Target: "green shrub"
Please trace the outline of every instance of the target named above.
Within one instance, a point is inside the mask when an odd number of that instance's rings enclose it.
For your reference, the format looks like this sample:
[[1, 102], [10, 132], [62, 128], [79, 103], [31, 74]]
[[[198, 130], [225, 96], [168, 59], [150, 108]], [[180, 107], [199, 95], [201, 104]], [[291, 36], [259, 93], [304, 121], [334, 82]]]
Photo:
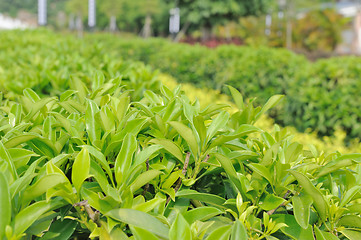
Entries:
[[[133, 69], [132, 78], [136, 79], [143, 74], [135, 73], [138, 65], [127, 61], [142, 61], [151, 66], [169, 74], [185, 83], [190, 83], [199, 87], [213, 88], [229, 94], [223, 84], [228, 84], [237, 88], [246, 99], [256, 97], [255, 103], [261, 105], [270, 97], [275, 94], [283, 94], [287, 95], [285, 103], [269, 112], [270, 116], [276, 119], [278, 124], [295, 126], [300, 132], [310, 128], [321, 136], [330, 136], [340, 128], [347, 133], [347, 142], [350, 138], [361, 137], [360, 118], [357, 89], [361, 70], [359, 60], [354, 57], [346, 57], [321, 60], [314, 63], [308, 62], [304, 57], [294, 54], [287, 50], [279, 49], [231, 46], [221, 46], [215, 49], [210, 49], [200, 46], [194, 46], [172, 43], [163, 39], [149, 39], [145, 41], [140, 39], [118, 39], [114, 41], [113, 36], [105, 34], [90, 35], [81, 40], [76, 40], [71, 36], [60, 38], [56, 34], [45, 31], [25, 32], [20, 33], [25, 37], [18, 40], [13, 32], [3, 33], [0, 37], [2, 42], [0, 56], [0, 87], [20, 94], [24, 88], [30, 87], [41, 93], [46, 94], [53, 90], [58, 95], [68, 87], [67, 79], [71, 76], [80, 77], [85, 77], [89, 83], [91, 77], [96, 70], [100, 70], [109, 79], [122, 73], [125, 80], [130, 77], [123, 74], [126, 69]], [[150, 71], [147, 79], [152, 79]], [[13, 71], [4, 71], [7, 69], [16, 69]], [[128, 75], [132, 71], [126, 71]], [[140, 89], [134, 85], [134, 89]]]
[[[38, 45], [21, 46], [24, 55], [18, 55], [25, 69], [6, 67], [1, 71], [14, 77], [10, 80], [20, 83], [14, 90], [6, 78], [1, 85], [6, 90], [0, 97], [0, 239], [166, 239], [291, 239], [359, 239], [361, 230], [359, 204], [361, 197], [360, 168], [361, 154], [320, 153], [311, 145], [308, 150], [301, 144], [294, 142], [285, 130], [275, 127], [271, 133], [254, 126], [264, 113], [276, 105], [284, 96], [278, 95], [271, 97], [264, 106], [255, 106], [253, 101], [244, 101], [241, 93], [231, 86], [229, 90], [235, 104], [231, 111], [227, 103], [211, 103], [204, 108], [198, 100], [191, 101], [178, 86], [171, 90], [158, 81], [155, 73], [140, 63], [124, 63], [97, 45], [88, 45], [80, 40], [50, 39], [49, 48], [41, 48], [43, 39], [24, 33], [23, 37], [39, 41]], [[21, 89], [28, 84], [22, 77], [32, 67], [38, 81], [34, 85], [36, 92], [29, 88]], [[57, 79], [63, 68], [70, 69], [71, 78]], [[40, 63], [60, 58], [69, 59], [58, 64]], [[58, 43], [62, 46], [58, 52], [51, 52], [51, 46]], [[38, 73], [52, 69], [52, 79]], [[26, 54], [29, 47], [31, 53], [38, 54], [36, 61], [31, 61], [30, 54]], [[24, 71], [18, 75], [10, 71]]]
[[340, 57], [324, 60], [320, 60], [314, 64], [307, 78], [299, 78], [294, 88], [290, 88], [288, 92], [288, 102], [285, 108], [286, 115], [282, 117], [286, 124], [292, 124], [302, 131], [308, 128], [318, 131], [320, 135], [332, 135], [338, 127], [346, 131], [348, 138], [361, 137], [361, 113], [360, 106], [361, 98], [358, 90], [361, 88], [360, 73], [361, 75], [361, 61], [356, 57]]

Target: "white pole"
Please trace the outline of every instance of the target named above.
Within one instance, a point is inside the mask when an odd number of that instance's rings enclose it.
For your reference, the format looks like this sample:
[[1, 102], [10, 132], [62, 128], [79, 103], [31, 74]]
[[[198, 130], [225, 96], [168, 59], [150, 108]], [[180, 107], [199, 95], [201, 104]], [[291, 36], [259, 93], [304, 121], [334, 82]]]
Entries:
[[38, 25], [43, 26], [47, 24], [47, 0], [38, 0]]
[[96, 4], [95, 0], [89, 0], [88, 3], [88, 26], [92, 28], [95, 27], [96, 23]]

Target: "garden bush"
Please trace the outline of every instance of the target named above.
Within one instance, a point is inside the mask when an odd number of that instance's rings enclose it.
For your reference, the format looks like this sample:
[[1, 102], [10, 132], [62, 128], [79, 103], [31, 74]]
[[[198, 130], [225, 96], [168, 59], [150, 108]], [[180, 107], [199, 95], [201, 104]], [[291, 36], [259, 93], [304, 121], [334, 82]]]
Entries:
[[[319, 136], [331, 136], [340, 129], [347, 132], [347, 142], [352, 138], [361, 138], [360, 113], [358, 105], [358, 77], [361, 71], [358, 57], [344, 57], [321, 60], [313, 63], [307, 61], [304, 57], [294, 54], [287, 50], [258, 47], [221, 46], [215, 49], [209, 49], [205, 47], [172, 43], [163, 39], [118, 39], [114, 42], [113, 35], [103, 34], [88, 35], [82, 40], [75, 41], [72, 36], [59, 38], [56, 34], [46, 31], [24, 32], [20, 33], [25, 37], [21, 39], [16, 38], [14, 33], [2, 33], [0, 37], [4, 44], [0, 46], [0, 87], [20, 94], [24, 88], [31, 87], [37, 91], [46, 93], [51, 89], [59, 94], [68, 87], [67, 77], [72, 74], [78, 77], [85, 77], [89, 80], [94, 69], [100, 70], [108, 79], [118, 75], [127, 68], [133, 68], [132, 79], [143, 75], [136, 72], [138, 63], [127, 63], [131, 61], [141, 61], [157, 69], [170, 74], [181, 82], [188, 83], [201, 87], [213, 88], [229, 94], [231, 93], [223, 85], [228, 84], [237, 88], [246, 99], [255, 97], [255, 103], [262, 106], [268, 98], [275, 94], [286, 94], [286, 100], [268, 114], [275, 119], [277, 123], [283, 126], [290, 125], [294, 126], [300, 131], [305, 131], [309, 128], [318, 132]], [[17, 69], [14, 71], [4, 71], [7, 69]], [[43, 48], [50, 50], [45, 54]], [[10, 79], [21, 79], [15, 82]], [[147, 78], [152, 78], [151, 73]]]
[[[0, 239], [168, 239], [172, 240], [183, 239], [353, 239], [361, 239], [361, 221], [359, 205], [361, 197], [360, 167], [361, 155], [356, 153], [343, 155], [336, 152], [327, 155], [311, 146], [307, 149], [301, 144], [293, 141], [286, 131], [276, 126], [272, 133], [254, 126], [264, 113], [281, 101], [282, 95], [274, 95], [262, 106], [255, 106], [253, 101], [245, 101], [241, 93], [232, 87], [227, 87], [236, 105], [232, 108], [226, 103], [212, 103], [203, 108], [198, 100], [191, 101], [178, 85], [172, 90], [157, 80], [156, 74], [141, 64], [121, 61], [100, 48], [84, 44], [83, 40], [67, 39], [38, 38], [31, 34], [24, 33], [22, 42], [33, 42], [24, 46], [18, 56], [25, 69], [10, 65], [2, 68], [2, 76], [13, 76], [11, 80], [19, 83], [13, 88], [9, 79], [3, 78], [0, 111]], [[30, 88], [32, 81], [24, 81], [23, 76], [33, 66], [36, 80]], [[61, 59], [59, 65], [42, 65], [43, 61], [55, 60], [54, 55]], [[53, 66], [51, 78], [37, 72], [46, 72], [49, 66]], [[21, 55], [28, 50], [39, 58], [32, 62], [31, 54]], [[52, 53], [52, 46], [58, 45], [63, 51]], [[72, 69], [62, 78], [58, 79], [63, 69]], [[18, 75], [10, 71], [23, 72]]]
[[320, 60], [314, 64], [311, 70], [306, 78], [299, 78], [295, 84], [296, 87], [288, 89], [288, 103], [285, 107], [285, 112], [289, 114], [280, 117], [285, 121], [285, 124], [294, 124], [298, 130], [304, 131], [305, 129], [310, 128], [317, 130], [320, 135], [330, 135], [338, 128], [342, 128], [347, 134], [348, 138], [361, 138], [361, 115], [360, 104], [361, 100], [358, 91], [361, 86], [360, 75], [361, 77], [361, 63], [359, 58], [355, 57], [339, 57], [324, 60]]
[[[152, 66], [170, 74], [185, 83], [191, 83], [199, 87], [210, 87], [229, 93], [223, 88], [224, 84], [229, 84], [237, 88], [245, 98], [257, 97], [256, 104], [264, 104], [269, 97], [275, 94], [286, 94], [286, 99], [284, 104], [269, 113], [279, 124], [295, 126], [299, 131], [304, 131], [310, 128], [321, 136], [331, 136], [340, 128], [347, 132], [347, 139], [361, 137], [359, 102], [358, 85], [358, 80], [361, 73], [360, 62], [357, 57], [341, 57], [319, 60], [313, 63], [308, 61], [303, 57], [284, 49], [274, 49], [263, 47], [257, 47], [221, 46], [215, 49], [210, 49], [200, 46], [193, 46], [172, 43], [159, 39], [153, 39], [148, 42], [144, 41], [140, 44], [136, 41], [130, 43], [126, 40], [121, 40], [115, 44], [105, 44], [112, 50], [120, 49], [119, 56], [123, 54], [127, 58], [141, 60]], [[129, 55], [130, 49], [134, 49], [139, 53], [135, 55]], [[99, 35], [95, 40], [110, 41]], [[141, 57], [142, 52], [148, 57]]]

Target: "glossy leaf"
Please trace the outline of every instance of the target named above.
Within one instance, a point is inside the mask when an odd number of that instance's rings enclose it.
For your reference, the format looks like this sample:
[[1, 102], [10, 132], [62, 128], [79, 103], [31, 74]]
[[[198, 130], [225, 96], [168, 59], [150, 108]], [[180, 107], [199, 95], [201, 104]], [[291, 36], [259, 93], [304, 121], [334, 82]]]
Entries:
[[205, 193], [200, 193], [194, 190], [181, 190], [176, 193], [176, 197], [187, 198], [196, 200], [214, 205], [218, 206], [222, 206], [224, 204], [225, 200], [225, 199], [216, 195]]
[[74, 161], [72, 171], [72, 181], [78, 193], [80, 189], [80, 188], [83, 183], [90, 175], [89, 176], [90, 166], [90, 158], [88, 150], [87, 151], [84, 147], [78, 154]]
[[10, 224], [11, 218], [11, 209], [12, 211], [11, 198], [9, 189], [9, 185], [6, 179], [4, 174], [0, 171], [0, 239], [3, 239], [5, 235], [5, 227]]
[[133, 155], [137, 148], [137, 142], [135, 136], [131, 134], [127, 134], [124, 139], [121, 149], [115, 161], [115, 164], [114, 169], [116, 178], [118, 185], [120, 185], [128, 173], [130, 167], [132, 162]]
[[313, 202], [311, 197], [308, 195], [301, 195], [299, 196], [293, 196], [292, 198], [292, 202], [294, 213], [295, 218], [297, 222], [302, 228], [307, 229], [309, 225], [310, 213], [310, 208]]
[[191, 224], [198, 220], [201, 221], [205, 221], [213, 217], [221, 214], [225, 212], [223, 211], [218, 208], [205, 206], [206, 207], [200, 207], [190, 210], [183, 214], [184, 216], [184, 217], [189, 224]]
[[236, 220], [233, 225], [232, 227], [231, 240], [247, 240], [248, 238], [247, 231], [244, 225], [238, 220]]
[[41, 238], [41, 239], [48, 240], [56, 240], [69, 239], [75, 231], [76, 227], [78, 224], [76, 221], [68, 219], [64, 219], [63, 221], [59, 220], [56, 221], [52, 223], [49, 229]]
[[164, 224], [156, 218], [146, 213], [140, 211], [129, 209], [114, 209], [105, 214], [105, 215], [110, 217], [121, 222], [135, 226], [146, 230], [149, 231], [154, 234], [163, 238], [168, 238], [169, 228]]
[[170, 228], [169, 235], [169, 239], [171, 240], [175, 240], [192, 239], [192, 235], [190, 227], [188, 223], [180, 213], [178, 213], [173, 223]]
[[161, 174], [163, 172], [161, 172], [157, 170], [151, 170], [144, 172], [137, 177], [133, 183], [131, 183], [130, 188], [133, 193], [140, 188], [151, 181], [152, 180]]
[[222, 226], [216, 229], [210, 233], [206, 239], [209, 240], [229, 240], [230, 235], [232, 230], [232, 227], [228, 225], [224, 226]]
[[170, 124], [170, 125], [177, 130], [177, 131], [182, 138], [184, 138], [192, 152], [194, 156], [197, 156], [198, 154], [198, 144], [195, 136], [194, 135], [193, 131], [188, 127], [182, 123], [173, 121], [168, 123]]
[[341, 230], [340, 232], [350, 240], [356, 240], [361, 239], [361, 232], [359, 231], [344, 229], [346, 230]]
[[179, 148], [175, 143], [170, 140], [166, 139], [153, 139], [149, 142], [151, 142], [155, 144], [160, 145], [167, 151], [174, 156], [183, 163], [184, 163], [184, 160], [183, 155]]
[[135, 239], [137, 240], [141, 240], [145, 239], [150, 240], [159, 240], [159, 239], [156, 235], [145, 229], [140, 228], [130, 225], [130, 228], [133, 234]]
[[353, 187], [346, 192], [342, 198], [342, 199], [339, 206], [342, 207], [346, 205], [346, 204], [350, 202], [355, 195], [360, 192], [361, 188], [361, 186], [355, 186]]
[[46, 201], [39, 201], [27, 207], [19, 212], [15, 217], [13, 221], [14, 230], [14, 234], [16, 235], [20, 235], [35, 222], [39, 217], [48, 212], [55, 209], [62, 207], [64, 204], [63, 200], [57, 199], [53, 199], [48, 202]]
[[285, 199], [278, 197], [273, 194], [267, 194], [265, 198], [261, 200], [260, 199], [259, 205], [261, 208], [267, 211], [274, 209], [275, 209], [281, 205], [281, 204], [285, 202]]
[[321, 219], [324, 221], [326, 220], [328, 211], [328, 206], [325, 199], [323, 194], [321, 193], [319, 189], [317, 189], [305, 175], [299, 172], [293, 171], [295, 170], [290, 170], [290, 173], [296, 178], [299, 183], [304, 189], [305, 192], [311, 196], [313, 200], [313, 204], [315, 207]]

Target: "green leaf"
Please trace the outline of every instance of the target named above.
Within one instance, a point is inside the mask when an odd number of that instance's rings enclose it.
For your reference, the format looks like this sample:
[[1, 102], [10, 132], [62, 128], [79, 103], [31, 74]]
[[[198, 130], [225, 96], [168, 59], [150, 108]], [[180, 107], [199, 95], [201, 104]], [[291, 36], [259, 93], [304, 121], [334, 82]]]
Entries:
[[230, 135], [221, 135], [214, 139], [208, 148], [211, 149], [216, 146], [220, 146], [220, 145], [232, 140], [238, 138], [242, 137], [248, 134], [256, 132], [261, 131], [261, 129], [257, 127], [250, 125], [246, 124], [242, 124], [237, 130]]
[[343, 207], [344, 206], [351, 201], [356, 194], [360, 192], [361, 188], [361, 186], [355, 186], [351, 188], [344, 194], [339, 207]]
[[42, 177], [32, 185], [30, 186], [24, 191], [23, 196], [23, 201], [25, 202], [33, 200], [37, 197], [41, 196], [41, 195], [46, 193], [47, 190], [55, 187], [60, 184], [63, 184], [67, 182], [67, 180], [63, 175], [55, 173], [51, 174], [49, 174]]
[[74, 232], [78, 224], [76, 221], [68, 219], [64, 219], [63, 221], [59, 220], [56, 221], [52, 223], [48, 231], [42, 236], [41, 237], [42, 240], [57, 240], [70, 239], [70, 238]]
[[137, 148], [137, 141], [134, 135], [130, 133], [125, 136], [125, 137], [120, 151], [115, 161], [114, 172], [115, 170], [115, 175], [118, 185], [120, 185], [125, 179], [127, 174], [128, 174], [130, 166], [131, 166], [133, 154], [134, 154]]
[[90, 158], [88, 150], [87, 151], [84, 147], [78, 154], [73, 164], [72, 171], [72, 181], [76, 190], [79, 193], [80, 188], [86, 178], [90, 177], [90, 173], [89, 175], [90, 168]]
[[226, 225], [227, 226], [222, 226], [216, 229], [210, 233], [206, 239], [209, 240], [229, 240], [230, 235], [232, 230], [232, 226]]
[[262, 177], [263, 177], [271, 184], [273, 184], [273, 179], [269, 170], [263, 165], [255, 163], [251, 163], [251, 164], [246, 165], [251, 168], [251, 169]]
[[225, 200], [225, 199], [219, 196], [212, 194], [204, 193], [200, 193], [194, 190], [181, 190], [176, 193], [176, 197], [186, 198], [196, 200], [210, 204], [223, 207], [222, 205], [224, 204]]
[[337, 240], [340, 239], [336, 236], [328, 232], [326, 232], [321, 230], [316, 226], [314, 226], [314, 230], [316, 238], [316, 240]]
[[361, 233], [360, 231], [350, 230], [345, 229], [345, 230], [340, 231], [342, 234], [350, 240], [357, 240], [361, 239]]
[[225, 111], [224, 111], [217, 115], [217, 116], [212, 122], [208, 128], [207, 131], [206, 140], [206, 144], [212, 139], [217, 132], [218, 131], [225, 127], [229, 119], [229, 113]]
[[80, 147], [85, 148], [91, 155], [95, 157], [98, 161], [102, 167], [106, 172], [110, 178], [113, 183], [112, 173], [108, 163], [105, 157], [102, 152], [99, 151], [99, 150], [92, 146], [88, 145], [82, 145], [78, 147]]
[[10, 224], [11, 218], [11, 213], [12, 209], [10, 193], [9, 189], [9, 185], [5, 177], [4, 173], [0, 171], [0, 239], [4, 239], [5, 233], [5, 227]]
[[296, 161], [300, 154], [302, 150], [303, 147], [304, 146], [296, 142], [294, 142], [290, 144], [285, 151], [285, 155], [286, 163], [292, 163]]
[[327, 164], [326, 165], [321, 167], [320, 170], [316, 176], [317, 177], [321, 177], [329, 173], [331, 173], [341, 168], [342, 168], [346, 167], [351, 166], [357, 163], [356, 161], [349, 159], [343, 159], [345, 160], [336, 161], [336, 160]]
[[32, 180], [37, 174], [34, 173], [36, 168], [38, 165], [40, 158], [32, 163], [26, 171], [21, 177], [17, 179], [11, 184], [10, 189], [11, 198], [14, 198], [17, 193], [28, 187]]
[[65, 101], [69, 98], [76, 93], [78, 92], [74, 90], [68, 90], [66, 91], [60, 95], [60, 100], [61, 102]]
[[304, 229], [299, 226], [293, 215], [285, 214], [275, 214], [270, 216], [276, 223], [283, 223], [287, 225], [287, 227], [285, 227], [281, 228], [281, 231], [288, 236], [289, 236], [296, 240], [303, 239], [313, 239], [313, 233], [311, 225], [309, 225], [307, 229]]
[[259, 205], [262, 209], [268, 211], [274, 209], [278, 207], [283, 203], [285, 202], [285, 199], [282, 198], [274, 195], [275, 194], [267, 194], [265, 198], [261, 200], [260, 199]]
[[313, 200], [313, 204], [317, 212], [322, 220], [325, 221], [327, 217], [328, 210], [328, 206], [326, 202], [325, 198], [322, 194], [319, 189], [317, 189], [305, 175], [299, 172], [293, 170], [289, 170], [289, 171], [297, 180], [299, 184], [303, 187], [305, 192], [311, 196]]
[[100, 198], [98, 194], [86, 188], [82, 188], [81, 193], [81, 197], [82, 195], [83, 199], [88, 200], [88, 202], [90, 206], [104, 214], [105, 213], [113, 209], [113, 207], [110, 203], [105, 200]]
[[182, 123], [180, 122], [171, 121], [173, 122], [169, 122], [170, 125], [184, 138], [193, 154], [194, 157], [198, 156], [198, 144], [193, 132], [192, 129], [191, 129]]
[[133, 193], [141, 187], [148, 183], [155, 178], [161, 174], [163, 172], [156, 170], [151, 170], [144, 172], [137, 177], [133, 183], [131, 183], [130, 188], [130, 189]]
[[15, 166], [10, 154], [3, 144], [1, 140], [0, 143], [0, 160], [3, 160], [8, 164], [9, 170], [13, 178], [13, 180], [16, 180], [18, 177]]
[[122, 121], [126, 114], [129, 107], [130, 101], [129, 95], [128, 97], [127, 94], [123, 94], [119, 99], [119, 102], [116, 109], [116, 115], [119, 122]]
[[44, 214], [52, 210], [57, 209], [61, 207], [65, 204], [62, 199], [53, 199], [48, 202], [46, 201], [39, 201], [27, 207], [19, 212], [15, 217], [13, 221], [14, 231], [14, 235], [18, 236], [23, 233], [39, 218]]
[[38, 136], [39, 137], [29, 140], [27, 143], [36, 153], [42, 156], [47, 156], [51, 158], [55, 157], [58, 153], [56, 148], [52, 142], [48, 139]]
[[30, 88], [27, 88], [23, 90], [23, 92], [24, 96], [28, 97], [31, 101], [32, 99], [33, 104], [34, 103], [40, 100], [41, 99], [35, 91]]
[[205, 206], [207, 207], [198, 207], [194, 209], [188, 211], [183, 214], [184, 216], [184, 217], [189, 224], [191, 224], [197, 221], [205, 221], [213, 217], [224, 213], [225, 212], [215, 207], [211, 207]]
[[100, 140], [100, 127], [99, 123], [97, 123], [95, 114], [96, 115], [99, 111], [98, 107], [94, 101], [90, 100], [88, 100], [87, 107], [85, 112], [85, 116], [86, 130], [88, 134], [90, 140], [93, 145], [96, 145], [97, 141]]
[[156, 196], [156, 197], [146, 202], [141, 203], [134, 206], [133, 207], [134, 211], [135, 210], [141, 211], [147, 213], [151, 211], [156, 208], [158, 208], [163, 204], [166, 202], [166, 198], [162, 194], [163, 197]]
[[11, 138], [3, 144], [7, 148], [13, 148], [21, 144], [29, 141], [33, 139], [38, 137], [37, 135], [23, 134]]
[[234, 223], [232, 227], [231, 240], [247, 240], [248, 238], [247, 231], [244, 225], [237, 219]]
[[303, 229], [307, 229], [309, 225], [310, 211], [310, 207], [312, 204], [312, 198], [308, 195], [301, 195], [299, 196], [293, 196], [292, 198], [292, 202], [294, 214], [295, 218], [297, 222]]
[[361, 217], [354, 215], [344, 215], [338, 222], [338, 226], [341, 226], [353, 228], [357, 228], [361, 230]]
[[135, 240], [145, 240], [143, 239], [150, 240], [159, 240], [159, 239], [156, 235], [145, 229], [140, 228], [130, 225], [130, 228], [134, 236]]
[[172, 141], [168, 139], [152, 139], [150, 142], [155, 144], [163, 146], [163, 148], [178, 159], [183, 163], [184, 163], [183, 155], [179, 147]]
[[17, 169], [21, 167], [26, 166], [29, 161], [31, 157], [35, 156], [39, 156], [32, 151], [26, 149], [18, 148], [12, 148], [7, 150], [13, 160], [14, 164]]
[[164, 224], [156, 218], [146, 213], [139, 211], [131, 209], [114, 209], [105, 214], [107, 216], [124, 223], [147, 230], [156, 235], [163, 238], [168, 238], [169, 228]]
[[38, 101], [31, 105], [31, 109], [27, 115], [26, 116], [25, 115], [24, 122], [28, 122], [30, 120], [38, 113], [39, 113], [41, 109], [51, 102], [53, 102], [57, 100], [56, 97], [53, 97], [49, 98], [44, 98]]
[[133, 167], [135, 167], [143, 163], [148, 159], [156, 152], [163, 148], [162, 146], [158, 145], [152, 145], [148, 147], [147, 147], [140, 152], [135, 156], [134, 162], [132, 166]]
[[188, 223], [180, 213], [178, 213], [170, 229], [169, 234], [169, 239], [172, 240], [177, 240], [192, 239], [192, 235], [190, 227]]
[[229, 85], [226, 86], [229, 88], [229, 89], [231, 93], [233, 99], [235, 103], [239, 110], [243, 110], [244, 108], [243, 96], [242, 95], [238, 90], [233, 87]]
[[245, 198], [245, 194], [246, 192], [245, 187], [241, 182], [237, 175], [236, 171], [230, 159], [227, 157], [223, 155], [218, 153], [214, 153], [214, 155], [216, 158], [220, 163], [227, 174], [229, 178], [232, 182], [235, 185], [242, 195], [243, 198]]
[[271, 97], [262, 108], [261, 110], [256, 116], [254, 121], [257, 121], [264, 113], [278, 104], [284, 97], [284, 95], [275, 95]]

